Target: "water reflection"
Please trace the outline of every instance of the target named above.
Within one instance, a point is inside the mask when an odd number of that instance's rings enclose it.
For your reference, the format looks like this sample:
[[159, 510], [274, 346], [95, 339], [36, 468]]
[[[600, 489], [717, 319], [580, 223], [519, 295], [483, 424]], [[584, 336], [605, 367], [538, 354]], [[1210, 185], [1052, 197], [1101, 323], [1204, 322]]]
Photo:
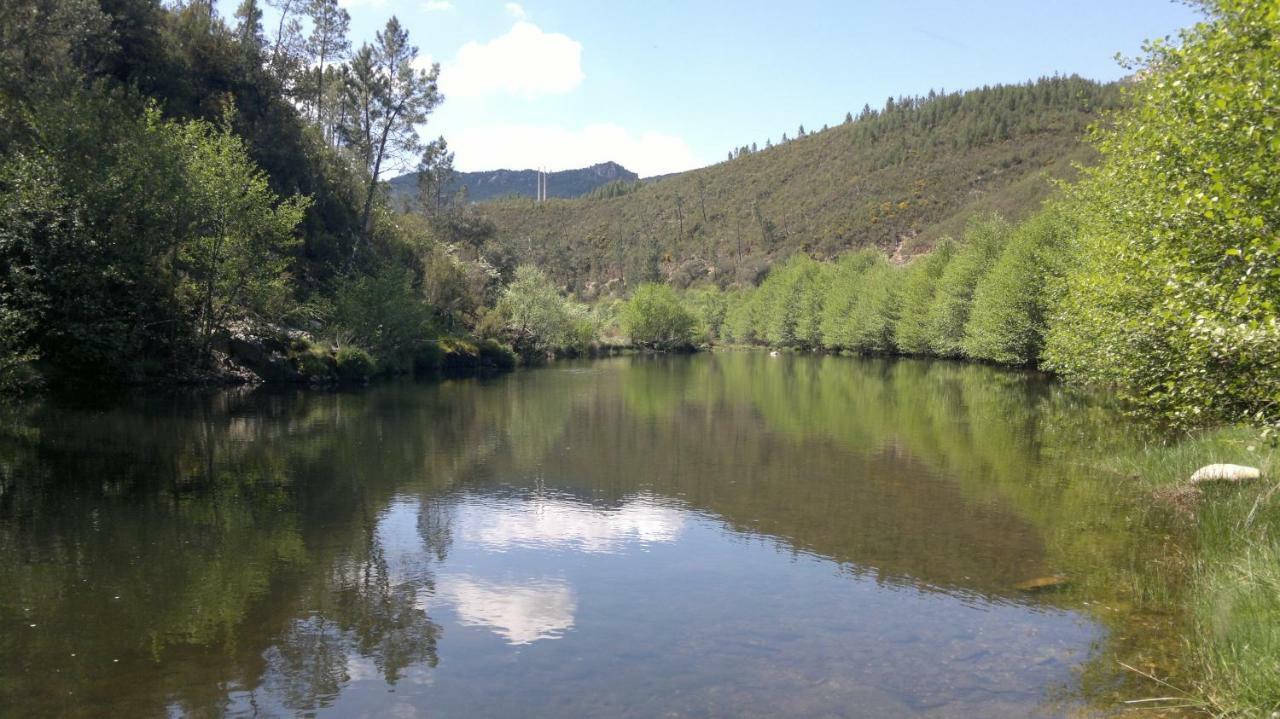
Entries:
[[[23, 716], [180, 715], [633, 716], [710, 713], [739, 716], [862, 716], [1018, 716], [1070, 712], [1078, 685], [1109, 692], [1120, 684], [1106, 653], [1122, 649], [1115, 639], [1135, 570], [1154, 549], [1117, 501], [1082, 466], [1115, 436], [1113, 415], [1104, 407], [1028, 375], [947, 364], [739, 355], [623, 360], [528, 372], [492, 381], [388, 386], [340, 394], [251, 392], [140, 398], [110, 408], [22, 405], [0, 418], [0, 677], [0, 712]], [[1061, 591], [1027, 595], [1016, 583], [1049, 572], [1069, 574], [1074, 584]]]
[[492, 501], [465, 506], [456, 519], [461, 538], [493, 551], [505, 551], [517, 548], [553, 549], [586, 552], [615, 552], [630, 545], [676, 541], [685, 519], [679, 510], [646, 497], [631, 499], [616, 507], [605, 509], [539, 492], [525, 499]]
[[440, 596], [451, 602], [461, 625], [486, 627], [513, 645], [528, 644], [541, 639], [556, 639], [573, 627], [576, 602], [572, 589], [562, 580], [550, 579], [535, 579], [524, 582], [491, 582], [463, 576], [446, 576], [441, 585]]

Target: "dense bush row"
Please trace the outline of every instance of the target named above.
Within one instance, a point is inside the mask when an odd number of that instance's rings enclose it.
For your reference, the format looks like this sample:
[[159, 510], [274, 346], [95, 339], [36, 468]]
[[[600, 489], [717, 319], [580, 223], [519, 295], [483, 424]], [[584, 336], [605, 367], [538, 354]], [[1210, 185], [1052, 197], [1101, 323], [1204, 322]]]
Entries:
[[1061, 277], [1067, 235], [1063, 213], [1052, 209], [1017, 227], [993, 216], [973, 221], [960, 245], [945, 241], [934, 252], [901, 266], [891, 264], [881, 253], [865, 250], [829, 263], [817, 262], [804, 255], [796, 255], [774, 270], [757, 289], [727, 294], [722, 324], [707, 323], [708, 332], [725, 341], [802, 349], [965, 358], [1016, 365], [1036, 365], [1044, 342], [1049, 294], [1055, 277]]
[[1074, 260], [1045, 352], [1049, 366], [1076, 379], [1118, 387], [1131, 400], [1155, 413], [1192, 424], [1219, 420], [1280, 423], [1280, 174], [1275, 171], [1280, 152], [1280, 74], [1280, 12], [1274, 2], [1215, 0], [1206, 3], [1207, 21], [1183, 33], [1178, 42], [1159, 42], [1149, 46], [1144, 79], [1135, 89], [1136, 107], [1116, 117], [1112, 129], [1099, 136], [1104, 161], [1070, 192], [1081, 227], [1074, 235], [1071, 253]]

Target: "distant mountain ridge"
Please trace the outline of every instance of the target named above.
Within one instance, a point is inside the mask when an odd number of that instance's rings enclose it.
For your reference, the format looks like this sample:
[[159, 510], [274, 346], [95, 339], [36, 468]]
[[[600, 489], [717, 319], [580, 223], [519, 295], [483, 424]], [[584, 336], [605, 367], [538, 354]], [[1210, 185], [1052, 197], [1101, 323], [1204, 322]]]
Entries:
[[[469, 200], [477, 202], [510, 197], [536, 198], [537, 171], [532, 169], [519, 170], [499, 169], [487, 171], [457, 173], [447, 192], [453, 194], [465, 187]], [[581, 168], [548, 173], [547, 192], [549, 197], [565, 199], [579, 198], [602, 186], [619, 181], [632, 182], [639, 180], [639, 175], [614, 162], [610, 161]], [[398, 176], [390, 181], [393, 196], [406, 199], [414, 197], [417, 191], [417, 172]]]

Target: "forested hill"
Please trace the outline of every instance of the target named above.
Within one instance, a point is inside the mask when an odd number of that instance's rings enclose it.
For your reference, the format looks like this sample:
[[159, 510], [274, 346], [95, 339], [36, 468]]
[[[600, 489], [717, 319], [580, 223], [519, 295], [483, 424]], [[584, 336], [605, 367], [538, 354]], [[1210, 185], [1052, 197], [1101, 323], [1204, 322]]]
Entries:
[[[501, 170], [455, 173], [446, 188], [446, 193], [451, 195], [465, 188], [468, 199], [478, 201], [515, 197], [536, 198], [537, 171], [532, 169], [520, 170]], [[633, 183], [640, 177], [615, 162], [604, 162], [587, 167], [548, 173], [547, 194], [553, 198], [579, 198], [612, 183]], [[414, 198], [418, 191], [418, 173], [414, 172], [393, 178], [390, 183], [393, 195], [399, 198]]]
[[1071, 176], [1073, 163], [1090, 161], [1093, 152], [1083, 143], [1086, 128], [1106, 109], [1120, 103], [1118, 87], [1071, 76], [962, 92], [889, 100], [882, 110], [866, 109], [837, 126], [754, 151], [746, 146], [719, 164], [648, 183], [609, 186], [590, 198], [544, 202], [513, 198], [484, 204], [501, 237], [523, 260], [538, 264], [567, 286], [590, 295], [606, 285], [660, 279], [682, 286], [708, 278], [722, 285], [755, 283], [775, 260], [798, 250], [827, 258], [851, 249], [873, 246], [900, 256], [925, 250], [941, 236], [959, 236], [968, 217], [991, 210], [1013, 219], [1027, 215], [1052, 191], [1050, 179]]

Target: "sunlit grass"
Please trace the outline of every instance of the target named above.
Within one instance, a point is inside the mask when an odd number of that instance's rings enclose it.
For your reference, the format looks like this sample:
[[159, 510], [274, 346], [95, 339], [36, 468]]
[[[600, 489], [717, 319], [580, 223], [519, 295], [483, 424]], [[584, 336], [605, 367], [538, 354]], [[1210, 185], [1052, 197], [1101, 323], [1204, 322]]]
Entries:
[[[1194, 698], [1217, 716], [1270, 717], [1280, 708], [1280, 489], [1275, 472], [1278, 451], [1260, 440], [1256, 429], [1228, 428], [1191, 435], [1170, 444], [1151, 444], [1136, 452], [1113, 457], [1112, 469], [1148, 487], [1157, 503], [1167, 502], [1185, 527], [1192, 543], [1181, 602], [1187, 614], [1184, 646], [1185, 672]], [[1187, 482], [1194, 469], [1217, 461], [1245, 464], [1262, 468], [1263, 480], [1241, 484], [1217, 483], [1190, 492]], [[1134, 574], [1142, 578], [1143, 590], [1150, 591], [1162, 585], [1149, 571]]]

